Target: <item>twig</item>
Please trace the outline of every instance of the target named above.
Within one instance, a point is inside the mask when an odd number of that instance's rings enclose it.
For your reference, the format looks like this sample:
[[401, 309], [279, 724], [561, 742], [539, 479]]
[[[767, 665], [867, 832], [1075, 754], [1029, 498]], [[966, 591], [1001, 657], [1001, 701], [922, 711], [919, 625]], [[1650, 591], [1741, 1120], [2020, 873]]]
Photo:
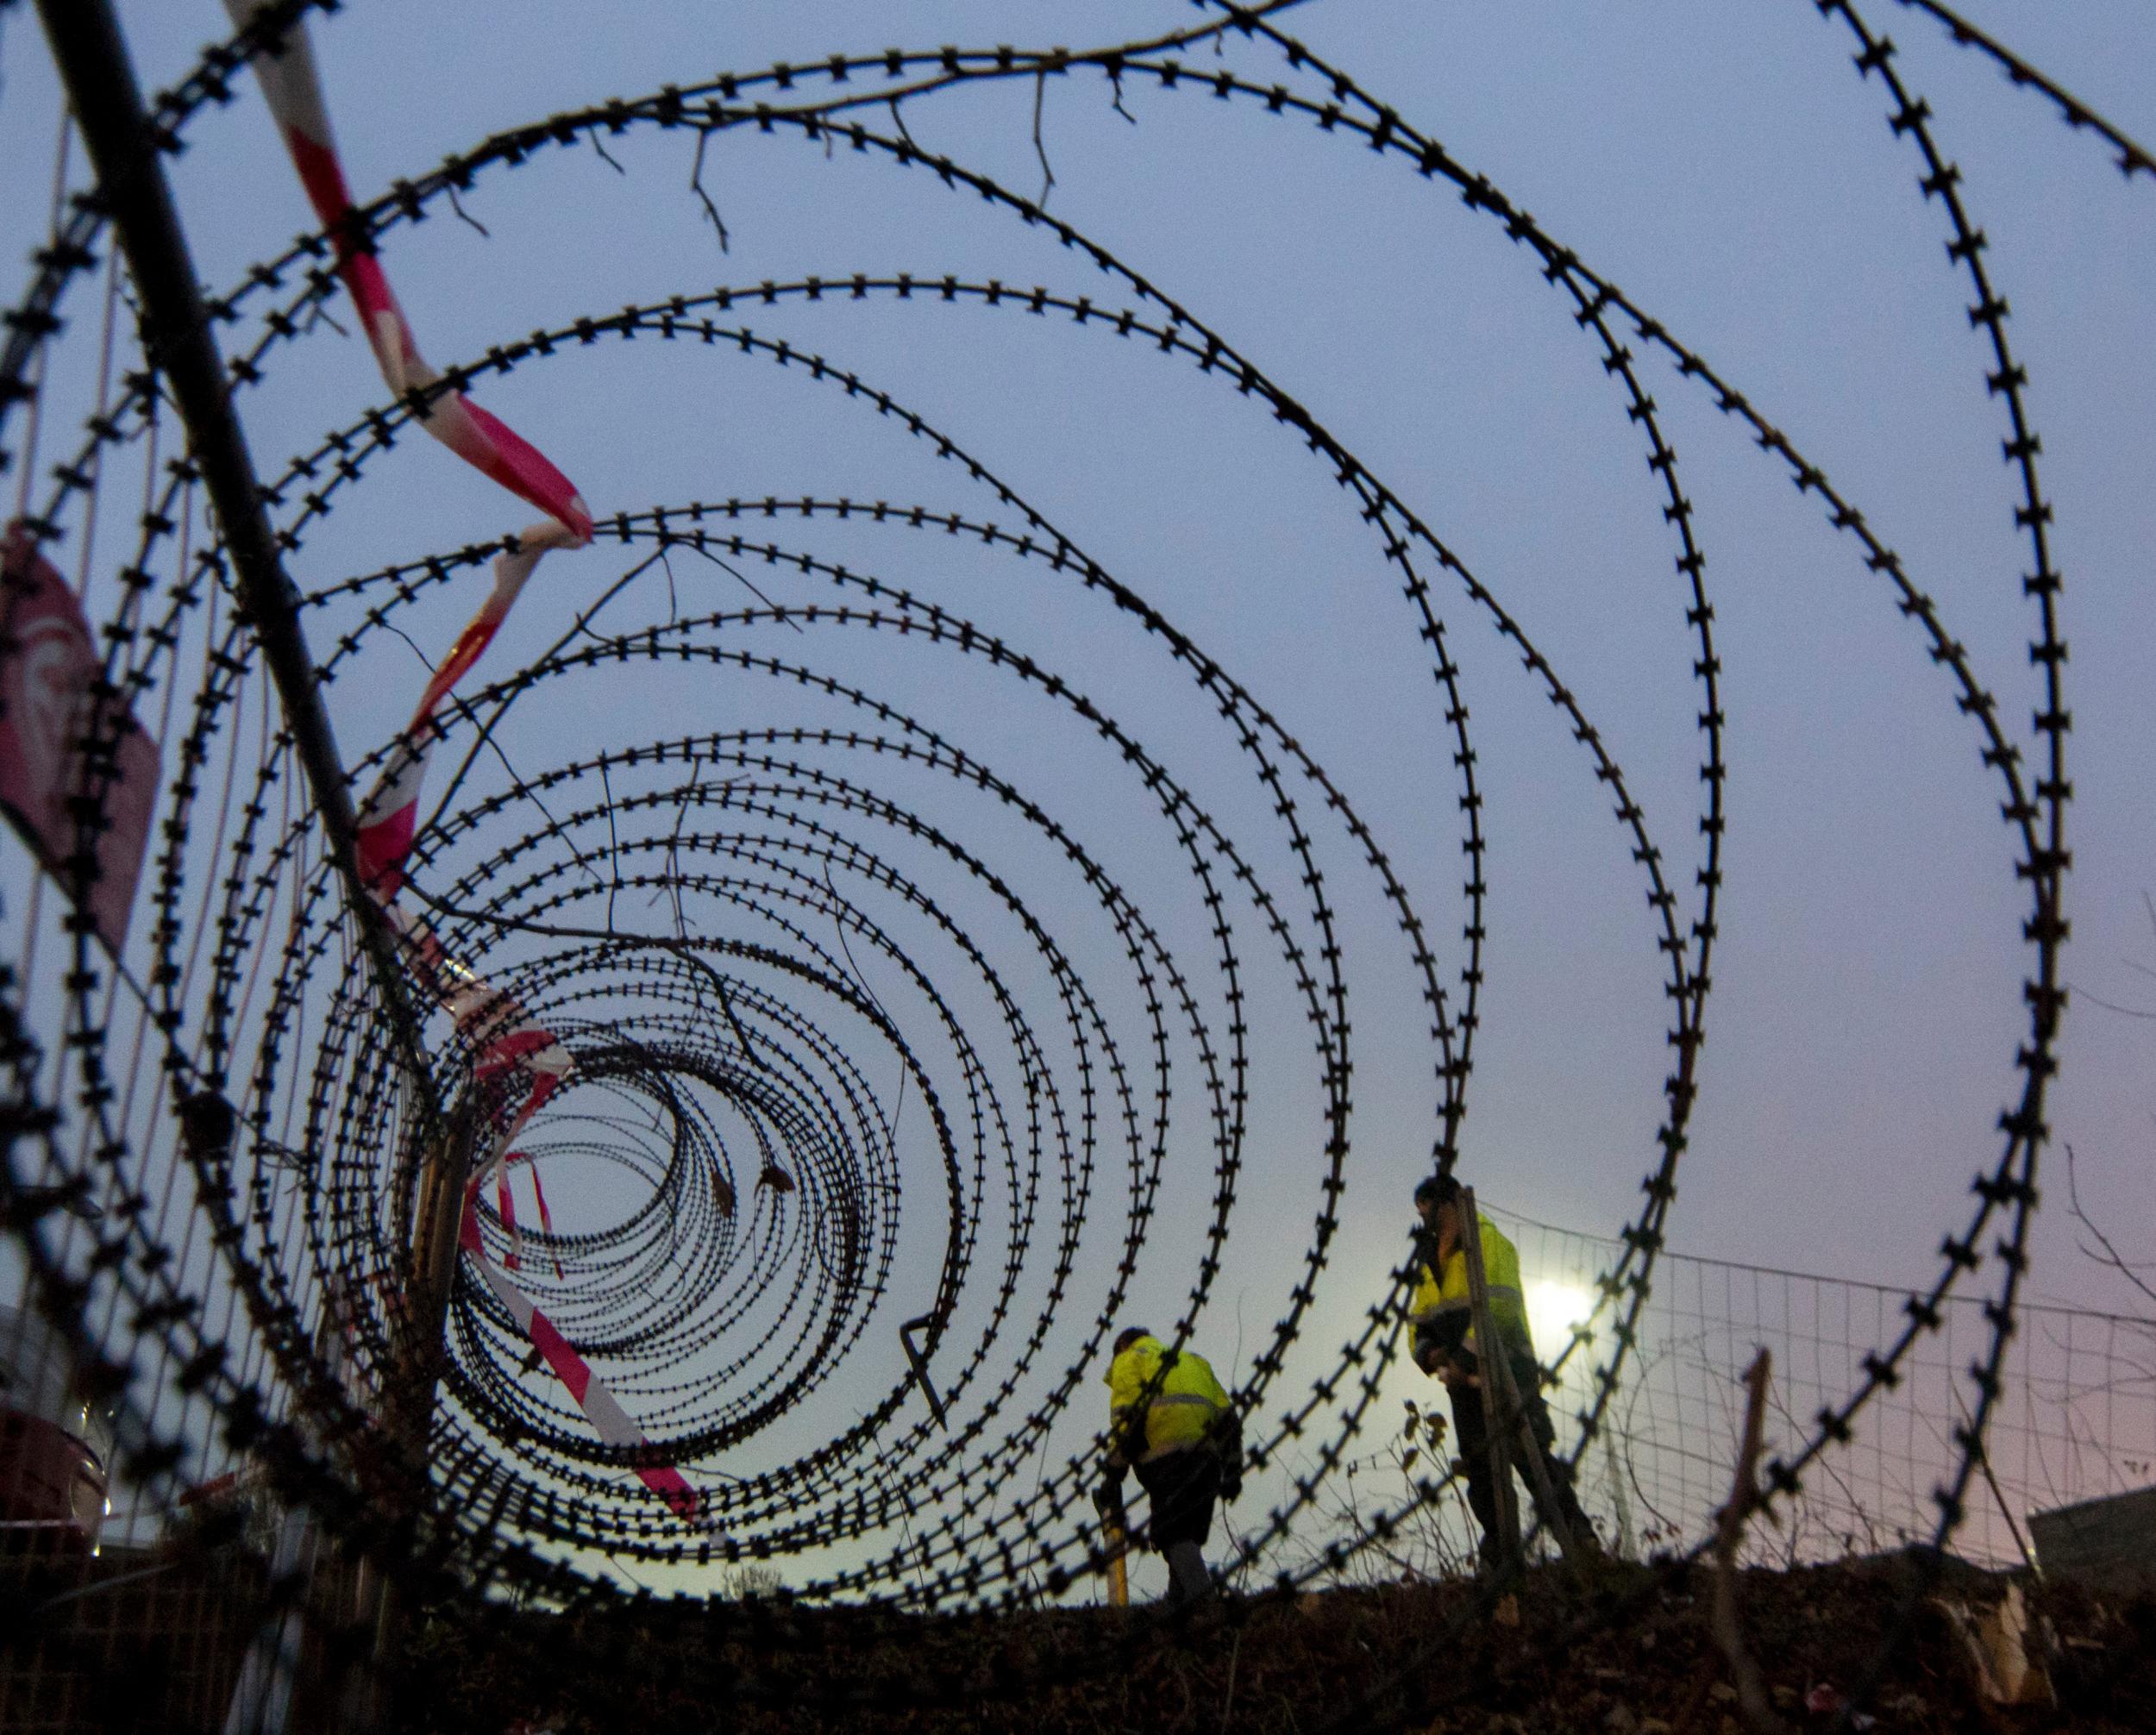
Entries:
[[1112, 109], [1133, 126], [1138, 124], [1136, 118], [1124, 107], [1121, 81], [1121, 71], [1119, 67], [1112, 66], [1108, 69], [1112, 88]]
[[408, 645], [431, 674], [436, 665], [405, 631], [391, 622], [385, 621], [383, 624]]
[[453, 210], [457, 216], [477, 231], [484, 237], [491, 239], [491, 233], [485, 225], [465, 210], [458, 198], [456, 187], [451, 185], [446, 189]]
[[[502, 693], [485, 724], [477, 724], [478, 711], [472, 700], [457, 700], [457, 714], [475, 723], [477, 734], [424, 822], [415, 829], [415, 840], [433, 829], [448, 808], [483, 746], [491, 742], [494, 731], [511, 707], [531, 687], [522, 685]], [[530, 667], [542, 667], [577, 637], [602, 609], [658, 560], [655, 554], [636, 565], [609, 586], [590, 606], [580, 611], [570, 629], [548, 646]]]
[[[840, 911], [846, 907], [837, 897], [826, 864], [823, 870], [824, 881], [833, 903], [832, 915], [836, 931], [848, 967], [856, 983], [880, 1015], [890, 1023], [889, 1015], [860, 970], [851, 953]], [[907, 1068], [901, 1063], [893, 1117], [888, 1127], [888, 1135], [894, 1149], [899, 1117], [902, 1115]]]
[[1232, 1644], [1231, 1657], [1223, 1699], [1223, 1708], [1220, 1726], [1223, 1732], [1231, 1727], [1241, 1632], [1238, 1628]]
[[[679, 855], [686, 808], [701, 762], [700, 756], [692, 758], [681, 799], [677, 806], [675, 817], [667, 848], [667, 879], [659, 896], [670, 892], [674, 907], [677, 938], [684, 940], [687, 938], [686, 918], [680, 893], [680, 868]], [[722, 785], [721, 794], [732, 786]]]
[[773, 611], [776, 617], [805, 636], [805, 629], [780, 605], [726, 561], [694, 542], [677, 545], [688, 548], [721, 567]]
[[2102, 1255], [2090, 1252], [2084, 1245], [2082, 1250], [2086, 1256], [2115, 1270], [2152, 1303], [2156, 1303], [2156, 1289], [2138, 1275], [2138, 1268], [2123, 1258], [2111, 1241], [2089, 1215], [2078, 1199], [2073, 1147], [2068, 1143], [2065, 1144], [2069, 1187], [2070, 1214], [2093, 1236], [2102, 1250]]
[[68, 1602], [158, 1575], [171, 1570], [178, 1563], [169, 1561], [65, 1591], [34, 1607], [29, 1613], [34, 1615], [40, 1615]]
[[1975, 1432], [1969, 1409], [1958, 1385], [1949, 1385], [1964, 1419], [1965, 1435], [1973, 1449], [1973, 1456], [2026, 1563], [2040, 1580], [2042, 1573], [2034, 1550], [2017, 1522], [1994, 1473], [1984, 1439]]
[[692, 175], [692, 188], [702, 202], [705, 214], [715, 226], [723, 253], [730, 253], [729, 232], [713, 200], [702, 184], [701, 176], [705, 150], [710, 135], [709, 132], [699, 130]]
[[614, 929], [614, 899], [623, 884], [619, 864], [619, 840], [616, 825], [614, 805], [606, 760], [603, 755], [599, 762], [605, 799], [611, 843], [610, 854], [611, 881], [608, 891], [606, 925], [610, 933]]
[[1749, 1397], [1732, 1497], [1719, 1516], [1715, 1547], [1716, 1571], [1708, 1624], [1712, 1635], [1730, 1666], [1742, 1710], [1753, 1728], [1771, 1735], [1789, 1735], [1789, 1726], [1772, 1710], [1756, 1667], [1745, 1644], [1739, 1618], [1736, 1552], [1748, 1519], [1759, 1502], [1756, 1477], [1771, 1373], [1771, 1352], [1762, 1347], [1745, 1375]]
[[517, 770], [497, 740], [489, 736], [487, 745], [508, 775], [519, 799], [530, 801], [560, 835], [577, 862], [591, 878], [595, 885], [606, 883], [584, 851], [568, 833], [562, 831], [559, 822], [543, 798]]
[[1037, 204], [1043, 210], [1047, 206], [1050, 192], [1056, 182], [1043, 143], [1042, 126], [1046, 74], [1044, 71], [1036, 75], [1036, 96], [1032, 127], [1032, 137], [1037, 156], [1044, 171], [1044, 185]]
[[[2156, 1011], [2134, 1008], [2107, 1000], [2074, 983], [2071, 989], [2076, 996], [2114, 1013], [2141, 1019], [2156, 1019]], [[2132, 968], [2146, 971], [2146, 968], [2128, 960], [2125, 961]]]
[[894, 97], [889, 98], [888, 104], [893, 119], [901, 138], [918, 155], [926, 156], [912, 138], [906, 124], [898, 98]]

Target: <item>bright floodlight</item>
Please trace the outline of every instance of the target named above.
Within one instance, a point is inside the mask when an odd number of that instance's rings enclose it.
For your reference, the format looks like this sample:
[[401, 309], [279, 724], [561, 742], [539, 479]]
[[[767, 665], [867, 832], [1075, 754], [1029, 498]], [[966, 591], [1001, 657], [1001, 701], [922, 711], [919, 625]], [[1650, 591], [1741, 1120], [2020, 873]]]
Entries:
[[1589, 1291], [1571, 1284], [1545, 1281], [1532, 1284], [1526, 1298], [1530, 1327], [1539, 1351], [1545, 1357], [1556, 1355], [1570, 1342], [1573, 1328], [1586, 1323], [1593, 1314], [1593, 1300]]

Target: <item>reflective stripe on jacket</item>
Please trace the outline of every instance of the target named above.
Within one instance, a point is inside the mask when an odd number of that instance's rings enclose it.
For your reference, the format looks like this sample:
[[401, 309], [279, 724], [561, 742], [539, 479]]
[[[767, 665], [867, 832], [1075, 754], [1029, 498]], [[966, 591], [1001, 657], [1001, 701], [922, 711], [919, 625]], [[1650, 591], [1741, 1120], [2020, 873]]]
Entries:
[[[1177, 1352], [1159, 1381], [1145, 1413], [1143, 1458], [1149, 1461], [1168, 1452], [1205, 1444], [1217, 1419], [1228, 1410], [1228, 1399], [1206, 1360], [1187, 1349]], [[1104, 1381], [1111, 1387], [1111, 1432], [1119, 1447], [1132, 1412], [1170, 1353], [1156, 1338], [1146, 1335], [1114, 1356]]]
[[[1425, 1262], [1410, 1306], [1410, 1318], [1446, 1351], [1476, 1350], [1466, 1256], [1463, 1249], [1456, 1249], [1445, 1262], [1441, 1281]], [[1492, 1325], [1510, 1350], [1532, 1356], [1532, 1350], [1521, 1286], [1517, 1251], [1508, 1238], [1485, 1218], [1480, 1223], [1480, 1239]]]

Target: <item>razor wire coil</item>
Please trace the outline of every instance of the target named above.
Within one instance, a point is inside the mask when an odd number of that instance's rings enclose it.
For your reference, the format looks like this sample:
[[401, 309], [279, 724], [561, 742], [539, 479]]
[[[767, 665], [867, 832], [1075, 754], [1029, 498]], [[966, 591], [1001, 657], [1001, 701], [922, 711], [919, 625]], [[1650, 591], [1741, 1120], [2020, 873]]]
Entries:
[[[1334, 1255], [1352, 1122], [1350, 983], [1334, 883], [1351, 868], [1390, 909], [1428, 1019], [1429, 1161], [1448, 1168], [1460, 1146], [1482, 983], [1486, 863], [1470, 717], [1442, 598], [1463, 597], [1561, 715], [1626, 841], [1661, 961], [1672, 1055], [1645, 1200], [1598, 1287], [1611, 1337], [1581, 1421], [1583, 1444], [1602, 1425], [1644, 1306], [1675, 1194], [1696, 1079], [1723, 882], [1721, 669], [1705, 554], [1642, 361], [1658, 355], [1814, 497], [1871, 575], [1883, 579], [1996, 774], [2018, 876], [2028, 887], [2022, 1084], [1939, 1275], [1860, 1382], [1768, 1468], [1775, 1497], [1789, 1496], [1934, 1327], [1943, 1299], [1995, 1255], [2002, 1270], [1935, 1539], [1956, 1523], [1974, 1473], [2022, 1281], [2062, 993], [2068, 797], [2053, 509], [2039, 482], [2026, 373], [1930, 110], [1900, 78], [1889, 41], [1839, 0], [1823, 1], [1855, 45], [1968, 279], [2032, 569], [2030, 661], [2041, 671], [2033, 764], [1937, 606], [1859, 508], [1721, 373], [1548, 233], [1487, 179], [1287, 34], [1275, 7], [1225, 15], [1160, 41], [1075, 54], [1006, 49], [848, 56], [617, 100], [501, 134], [375, 202], [367, 246], [548, 153], [651, 128], [710, 141], [752, 127], [932, 177], [1044, 233], [1113, 289], [866, 273], [734, 285], [586, 315], [450, 369], [292, 459], [262, 490], [295, 556], [337, 510], [363, 510], [371, 468], [434, 398], [604, 344], [649, 341], [777, 370], [904, 435], [991, 497], [1001, 522], [927, 504], [845, 495], [655, 503], [599, 523], [622, 574], [543, 654], [458, 698], [443, 728], [460, 765], [429, 793], [414, 891], [454, 949], [560, 1033], [579, 1062], [535, 1152], [542, 1161], [617, 1169], [644, 1202], [605, 1227], [555, 1234], [520, 1224], [523, 1279], [635, 1396], [654, 1440], [684, 1460], [723, 1457], [838, 1376], [873, 1321], [887, 1332], [901, 1231], [899, 1128], [926, 1120], [944, 1219], [933, 1356], [947, 1434], [897, 1378], [860, 1420], [782, 1466], [712, 1485], [722, 1538], [695, 1535], [624, 1481], [626, 1451], [583, 1429], [573, 1405], [522, 1381], [510, 1314], [480, 1285], [460, 1284], [449, 1302], [448, 1399], [419, 1454], [433, 1468], [436, 1557], [603, 1599], [534, 1544], [657, 1562], [766, 1559], [888, 1532], [899, 1516], [943, 1513], [802, 1593], [1015, 1604], [1102, 1564], [1099, 1538], [1066, 1517], [1097, 1464], [1096, 1453], [1037, 1469], [1099, 1360], [1150, 1235], [1176, 1118], [1194, 1102], [1214, 1172], [1177, 1342], [1213, 1300], [1242, 1177], [1261, 969], [1293, 986], [1266, 1011], [1308, 1025], [1322, 1156], [1311, 1244], [1237, 1399], [1259, 1469], [1314, 1453], [1314, 1469], [1288, 1474], [1240, 1563], [1263, 1571], [1363, 1425], [1395, 1350], [1408, 1268], [1307, 1395], [1281, 1378]], [[453, 1038], [430, 1055], [445, 1126], [401, 1067], [153, 366], [126, 373], [70, 460], [54, 467], [28, 531], [42, 543], [86, 532], [109, 464], [144, 454], [142, 514], [101, 624], [104, 676], [74, 891], [91, 873], [124, 709], [155, 705], [169, 753], [143, 905], [152, 914], [138, 974], [97, 950], [87, 919], [72, 917], [62, 1019], [5, 977], [11, 1184], [99, 1193], [109, 1229], [11, 1215], [50, 1309], [82, 1317], [94, 1377], [119, 1395], [133, 1335], [181, 1394], [200, 1394], [231, 1447], [277, 1456], [290, 1487], [370, 1538], [380, 1488], [352, 1465], [373, 1402], [398, 1376], [404, 1253], [420, 1166], [473, 1112], [473, 1055]], [[1125, 261], [1044, 207], [967, 163], [922, 149], [901, 109], [978, 81], [1098, 74], [1302, 122], [1407, 170], [1531, 249], [1637, 430], [1677, 577], [1698, 698], [1697, 858], [1670, 866], [1586, 707], [1523, 625], [1416, 511], [1252, 359]], [[1273, 713], [1082, 540], [869, 371], [754, 324], [768, 310], [835, 320], [861, 304], [976, 319], [1021, 315], [1087, 345], [1112, 336], [1229, 394], [1325, 468], [1389, 569], [1424, 649], [1458, 820], [1463, 921], [1457, 947], [1441, 943], [1360, 812]], [[1213, 763], [1236, 763], [1269, 813], [1252, 840], [1181, 780], [1142, 720], [1106, 711], [1083, 673], [901, 583], [818, 552], [819, 528], [962, 539], [1025, 581], [1070, 588], [1112, 609], [1216, 716]], [[1015, 768], [849, 671], [952, 658], [1117, 761], [1213, 927], [1178, 946], [1175, 925], [1122, 883]], [[678, 732], [534, 768], [512, 763], [495, 731], [518, 705], [668, 663], [815, 717]], [[436, 595], [467, 584], [499, 545], [483, 543], [317, 586], [299, 598], [333, 691]], [[241, 403], [329, 315], [329, 240], [318, 234], [256, 267], [213, 305]], [[95, 261], [95, 202], [78, 198], [11, 327], [0, 378], [0, 435]], [[605, 604], [693, 559], [729, 604], [597, 629]], [[155, 108], [174, 141], [205, 102], [230, 96], [249, 49], [311, 9], [221, 46]], [[2094, 125], [2129, 177], [2149, 160], [2131, 141], [1941, 7], [1934, 16], [2078, 125]], [[1012, 823], [1090, 902], [1030, 899], [1018, 874], [968, 840]], [[177, 1132], [152, 1101], [162, 1072], [177, 1093], [226, 1092], [240, 1112], [222, 1143]], [[1029, 1008], [960, 907], [986, 899], [1056, 1016]], [[135, 1430], [130, 1474], [171, 1478], [196, 1450], [185, 1430]], [[1080, 1271], [1083, 1229], [1119, 1209], [1120, 1252], [1105, 1288]], [[1275, 53], [1277, 82], [1180, 58], [1201, 43]], [[196, 1236], [206, 1237], [230, 1287], [223, 1321], [205, 1315]], [[175, 1224], [153, 1147], [176, 1149], [194, 1188]], [[1092, 1314], [1071, 1361], [1043, 1363], [1074, 1299]], [[924, 1019], [910, 1034], [876, 995], [856, 951]], [[947, 821], [914, 786], [956, 793], [994, 821]], [[783, 1328], [744, 1349], [728, 1332], [774, 1306]], [[512, 1243], [493, 1200], [478, 1221], [498, 1258]], [[235, 1308], [254, 1335], [235, 1360], [221, 1346]], [[1357, 1548], [1437, 1493], [1380, 1513]], [[787, 578], [788, 600], [763, 595], [760, 568]]]

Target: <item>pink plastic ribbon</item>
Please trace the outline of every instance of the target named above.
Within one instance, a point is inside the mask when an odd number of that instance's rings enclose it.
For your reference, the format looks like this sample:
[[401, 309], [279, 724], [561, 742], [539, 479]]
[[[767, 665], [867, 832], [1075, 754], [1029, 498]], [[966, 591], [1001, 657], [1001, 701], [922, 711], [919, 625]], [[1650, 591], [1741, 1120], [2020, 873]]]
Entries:
[[379, 900], [392, 899], [403, 888], [405, 862], [414, 842], [419, 800], [433, 747], [442, 734], [436, 715], [453, 689], [488, 647], [542, 556], [550, 548], [575, 546], [580, 539], [565, 526], [551, 521], [528, 527], [495, 562], [493, 589], [433, 674], [410, 722], [398, 737], [388, 761], [358, 811], [356, 839], [362, 882]]
[[551, 1321], [486, 1254], [476, 1207], [479, 1183], [476, 1179], [468, 1186], [461, 1234], [462, 1249], [605, 1441], [633, 1450], [636, 1475], [686, 1523], [697, 1523], [701, 1504], [699, 1495], [673, 1465], [652, 1461], [655, 1452], [649, 1441]]
[[[521, 1263], [505, 1157], [512, 1143], [573, 1069], [568, 1050], [517, 1003], [450, 955], [428, 924], [397, 903], [417, 833], [417, 807], [432, 748], [442, 734], [436, 712], [490, 644], [544, 553], [590, 541], [592, 515], [573, 485], [542, 453], [460, 391], [433, 391], [443, 377], [426, 361], [354, 210], [304, 25], [294, 22], [276, 49], [253, 57], [257, 77], [317, 217], [335, 248], [336, 268], [352, 298], [386, 385], [430, 434], [481, 472], [548, 516], [520, 533], [494, 563], [492, 590], [440, 663], [356, 817], [360, 882], [384, 911], [411, 964], [473, 1051], [473, 1081], [523, 1084], [512, 1110], [498, 1115], [492, 1146], [469, 1180], [460, 1243], [606, 1441], [650, 1451], [650, 1444], [549, 1321], [484, 1253], [475, 1203], [488, 1172], [496, 1173], [501, 1215], [512, 1240], [508, 1264]], [[686, 1522], [697, 1518], [699, 1497], [673, 1466], [639, 1462], [636, 1474]], [[225, 0], [235, 24], [244, 28], [273, 0]], [[551, 1234], [551, 1218], [534, 1171], [542, 1223]]]
[[[385, 382], [398, 398], [436, 385], [442, 377], [426, 362], [381, 266], [362, 234], [335, 146], [311, 46], [304, 24], [295, 22], [276, 50], [254, 55], [253, 64], [268, 105], [280, 129], [311, 205], [335, 248], [338, 271], [354, 302]], [[467, 461], [565, 526], [580, 543], [589, 539], [592, 527], [589, 510], [572, 484], [542, 454], [460, 391], [441, 394], [415, 412], [429, 432]], [[274, 0], [225, 0], [235, 26], [245, 28]]]

